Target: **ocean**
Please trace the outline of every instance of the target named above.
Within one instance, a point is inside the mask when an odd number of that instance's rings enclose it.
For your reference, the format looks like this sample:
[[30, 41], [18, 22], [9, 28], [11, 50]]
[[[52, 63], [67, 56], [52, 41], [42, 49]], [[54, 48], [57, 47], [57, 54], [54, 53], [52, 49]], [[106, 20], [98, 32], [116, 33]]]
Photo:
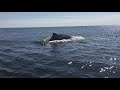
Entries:
[[[102, 26], [85, 26], [63, 27], [56, 27], [26, 28], [1, 28], [0, 31], [0, 78], [120, 78], [120, 26], [100, 25]], [[65, 34], [70, 35], [74, 38], [73, 39], [65, 40], [60, 40], [50, 43], [46, 45], [42, 45], [41, 42], [42, 40], [52, 36], [53, 33]]]

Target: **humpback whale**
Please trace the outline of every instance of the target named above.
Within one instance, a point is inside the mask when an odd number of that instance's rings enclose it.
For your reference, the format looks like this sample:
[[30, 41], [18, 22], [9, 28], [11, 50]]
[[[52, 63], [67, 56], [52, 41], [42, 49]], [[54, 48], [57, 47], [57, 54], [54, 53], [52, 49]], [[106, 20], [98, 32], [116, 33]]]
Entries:
[[60, 40], [64, 39], [68, 39], [72, 38], [72, 37], [68, 35], [62, 34], [53, 33], [52, 37], [51, 38], [44, 41], [43, 40], [43, 45], [46, 45], [49, 41]]
[[57, 40], [68, 39], [72, 38], [72, 37], [68, 35], [62, 34], [53, 33], [52, 37], [48, 40], [50, 41]]

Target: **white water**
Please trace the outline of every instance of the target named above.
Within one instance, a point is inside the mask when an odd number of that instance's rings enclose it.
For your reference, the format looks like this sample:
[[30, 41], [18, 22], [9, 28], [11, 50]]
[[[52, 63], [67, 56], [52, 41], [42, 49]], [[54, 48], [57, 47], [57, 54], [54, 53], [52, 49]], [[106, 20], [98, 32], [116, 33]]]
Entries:
[[[51, 44], [55, 44], [67, 42], [74, 42], [79, 41], [83, 41], [85, 38], [81, 36], [72, 36], [72, 38], [68, 39], [57, 40], [49, 41], [46, 45], [45, 44], [46, 48], [51, 48]], [[44, 42], [48, 40], [49, 40], [49, 38], [45, 38], [47, 39], [44, 39]]]
[[49, 41], [49, 45], [51, 43], [58, 43], [63, 42], [76, 41], [80, 41], [86, 39], [84, 37], [80, 36], [71, 36], [73, 37], [69, 39], [65, 39], [59, 40]]

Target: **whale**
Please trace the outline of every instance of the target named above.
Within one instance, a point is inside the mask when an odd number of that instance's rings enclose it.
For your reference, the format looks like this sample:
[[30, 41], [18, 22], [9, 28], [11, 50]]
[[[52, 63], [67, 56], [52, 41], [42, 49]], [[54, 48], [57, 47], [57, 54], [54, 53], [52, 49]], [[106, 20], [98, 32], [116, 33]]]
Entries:
[[65, 34], [61, 34], [53, 33], [52, 37], [49, 39], [43, 40], [42, 44], [43, 42], [43, 45], [45, 45], [49, 42], [51, 41], [58, 40], [69, 39], [73, 37], [70, 36]]
[[70, 36], [65, 34], [61, 34], [53, 33], [52, 37], [48, 40], [50, 41], [59, 40], [65, 39], [69, 39], [73, 37]]

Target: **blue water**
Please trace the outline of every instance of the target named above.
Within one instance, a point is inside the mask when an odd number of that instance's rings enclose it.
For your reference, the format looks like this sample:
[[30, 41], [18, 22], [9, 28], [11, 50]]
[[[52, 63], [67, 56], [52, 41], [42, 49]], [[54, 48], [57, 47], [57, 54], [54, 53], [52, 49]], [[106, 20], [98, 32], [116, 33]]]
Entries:
[[[0, 78], [119, 78], [120, 76], [120, 26], [80, 26], [78, 27], [58, 27], [36, 28], [12, 28], [0, 29]], [[85, 39], [82, 41], [70, 42], [66, 42], [60, 43], [54, 46], [54, 45], [49, 47], [41, 45], [40, 41], [46, 38], [51, 36], [53, 32], [64, 34], [67, 34], [73, 36], [83, 36]]]

